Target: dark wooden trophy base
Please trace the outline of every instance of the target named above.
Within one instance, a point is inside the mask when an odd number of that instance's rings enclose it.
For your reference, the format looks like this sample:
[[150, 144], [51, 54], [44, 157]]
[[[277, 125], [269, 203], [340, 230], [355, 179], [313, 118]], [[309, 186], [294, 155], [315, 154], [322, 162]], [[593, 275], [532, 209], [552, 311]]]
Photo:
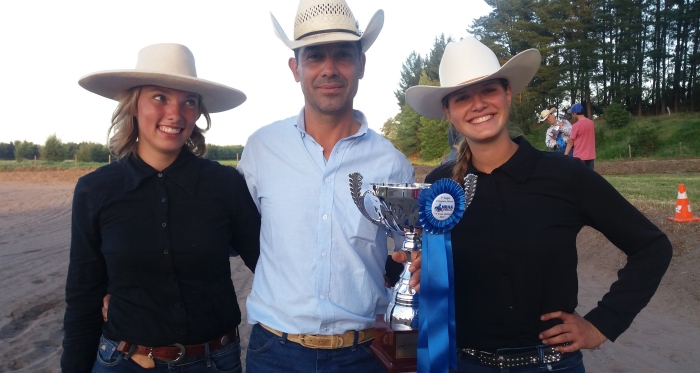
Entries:
[[415, 372], [417, 369], [417, 350], [418, 330], [404, 331], [394, 331], [384, 319], [384, 315], [376, 315], [375, 338], [369, 349], [382, 364], [389, 373], [410, 372]]

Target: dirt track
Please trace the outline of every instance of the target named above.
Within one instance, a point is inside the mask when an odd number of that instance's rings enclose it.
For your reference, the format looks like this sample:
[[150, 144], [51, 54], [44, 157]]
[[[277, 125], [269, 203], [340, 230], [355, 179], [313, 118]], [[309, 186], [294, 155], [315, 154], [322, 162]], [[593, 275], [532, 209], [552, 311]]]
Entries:
[[[68, 260], [70, 209], [75, 180], [83, 171], [55, 172], [0, 172], [0, 290], [0, 368], [0, 372], [57, 372], [61, 350], [64, 287]], [[627, 332], [614, 343], [606, 342], [602, 350], [585, 351], [585, 362], [588, 372], [700, 372], [700, 343], [696, 340], [700, 333], [700, 223], [678, 224], [666, 221], [669, 211], [642, 211], [668, 234], [676, 249], [673, 262], [656, 295]], [[580, 289], [579, 298], [579, 312], [583, 313], [593, 307], [616, 277], [616, 273], [626, 259], [600, 233], [585, 227], [578, 236]], [[231, 264], [234, 283], [238, 292], [239, 303], [243, 306], [252, 282], [252, 276], [239, 260], [233, 259]], [[619, 172], [638, 168], [659, 170], [660, 164], [624, 164], [616, 162], [609, 167]], [[249, 326], [243, 323], [241, 330], [246, 347]], [[424, 178], [430, 168], [417, 168], [417, 173]], [[601, 162], [595, 168], [601, 170], [608, 166]]]

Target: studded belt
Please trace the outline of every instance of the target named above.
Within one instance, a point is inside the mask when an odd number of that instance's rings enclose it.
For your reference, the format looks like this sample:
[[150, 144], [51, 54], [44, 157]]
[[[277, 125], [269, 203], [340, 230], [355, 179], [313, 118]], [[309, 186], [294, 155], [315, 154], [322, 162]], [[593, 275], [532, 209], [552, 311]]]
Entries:
[[[287, 334], [287, 340], [297, 343], [307, 348], [320, 349], [335, 349], [353, 346], [355, 331], [349, 331], [343, 334], [333, 335], [296, 334]], [[358, 332], [358, 344], [364, 343], [374, 339], [375, 333], [375, 328], [369, 328]], [[274, 334], [281, 337], [284, 333], [261, 323], [260, 326]]]
[[491, 353], [468, 348], [458, 349], [458, 355], [467, 355], [474, 356], [482, 365], [503, 368], [511, 368], [530, 365], [536, 365], [542, 363], [546, 364], [560, 361], [564, 353], [555, 350], [555, 347], [560, 346], [569, 345], [570, 343], [565, 344], [542, 347], [543, 353], [541, 358], [537, 347], [531, 348], [528, 352], [505, 354]]

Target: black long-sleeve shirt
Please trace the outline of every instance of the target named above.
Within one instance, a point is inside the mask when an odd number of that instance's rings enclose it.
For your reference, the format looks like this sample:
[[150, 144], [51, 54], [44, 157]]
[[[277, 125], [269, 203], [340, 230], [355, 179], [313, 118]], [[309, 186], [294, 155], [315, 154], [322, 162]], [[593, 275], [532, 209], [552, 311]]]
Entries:
[[[243, 178], [235, 169], [195, 156], [184, 148], [174, 163], [160, 173], [135, 156], [107, 165], [81, 178], [76, 185], [73, 202], [71, 249], [66, 291], [67, 307], [64, 320], [64, 351], [61, 361], [63, 372], [89, 372], [93, 364], [101, 333], [109, 339], [149, 346], [163, 346], [175, 343], [196, 344], [208, 341], [234, 329], [242, 319], [230, 273], [229, 250], [234, 249], [250, 269], [254, 270], [259, 254], [260, 217]], [[101, 312], [102, 299], [107, 293], [111, 294], [107, 322], [103, 324]]]
[[[579, 160], [557, 154], [538, 151], [522, 138], [515, 138], [520, 147], [508, 161], [488, 174], [479, 171], [470, 164], [467, 172], [479, 176], [474, 199], [457, 225], [451, 232], [453, 246], [457, 347], [488, 350], [506, 347], [522, 347], [542, 344], [537, 334], [561, 322], [557, 320], [540, 321], [541, 314], [557, 311], [573, 313], [577, 305], [578, 290], [576, 236], [585, 224], [604, 234], [611, 242], [628, 255], [627, 265], [618, 273], [618, 279], [596, 307], [584, 316], [608, 338], [613, 341], [630, 326], [634, 318], [654, 294], [671, 260], [672, 247], [665, 234], [661, 231], [623, 197], [602, 177], [588, 168]], [[443, 178], [451, 178], [454, 162], [449, 162], [430, 173], [426, 179], [429, 184]]]

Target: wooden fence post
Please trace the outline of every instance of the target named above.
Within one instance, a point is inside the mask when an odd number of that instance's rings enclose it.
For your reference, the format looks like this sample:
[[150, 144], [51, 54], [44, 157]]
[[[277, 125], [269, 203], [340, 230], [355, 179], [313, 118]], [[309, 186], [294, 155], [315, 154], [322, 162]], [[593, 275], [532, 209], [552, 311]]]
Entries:
[[630, 159], [632, 158], [631, 149], [631, 144], [628, 144], [629, 153], [629, 157]]
[[34, 157], [34, 165], [36, 168], [37, 159], [36, 154]]

